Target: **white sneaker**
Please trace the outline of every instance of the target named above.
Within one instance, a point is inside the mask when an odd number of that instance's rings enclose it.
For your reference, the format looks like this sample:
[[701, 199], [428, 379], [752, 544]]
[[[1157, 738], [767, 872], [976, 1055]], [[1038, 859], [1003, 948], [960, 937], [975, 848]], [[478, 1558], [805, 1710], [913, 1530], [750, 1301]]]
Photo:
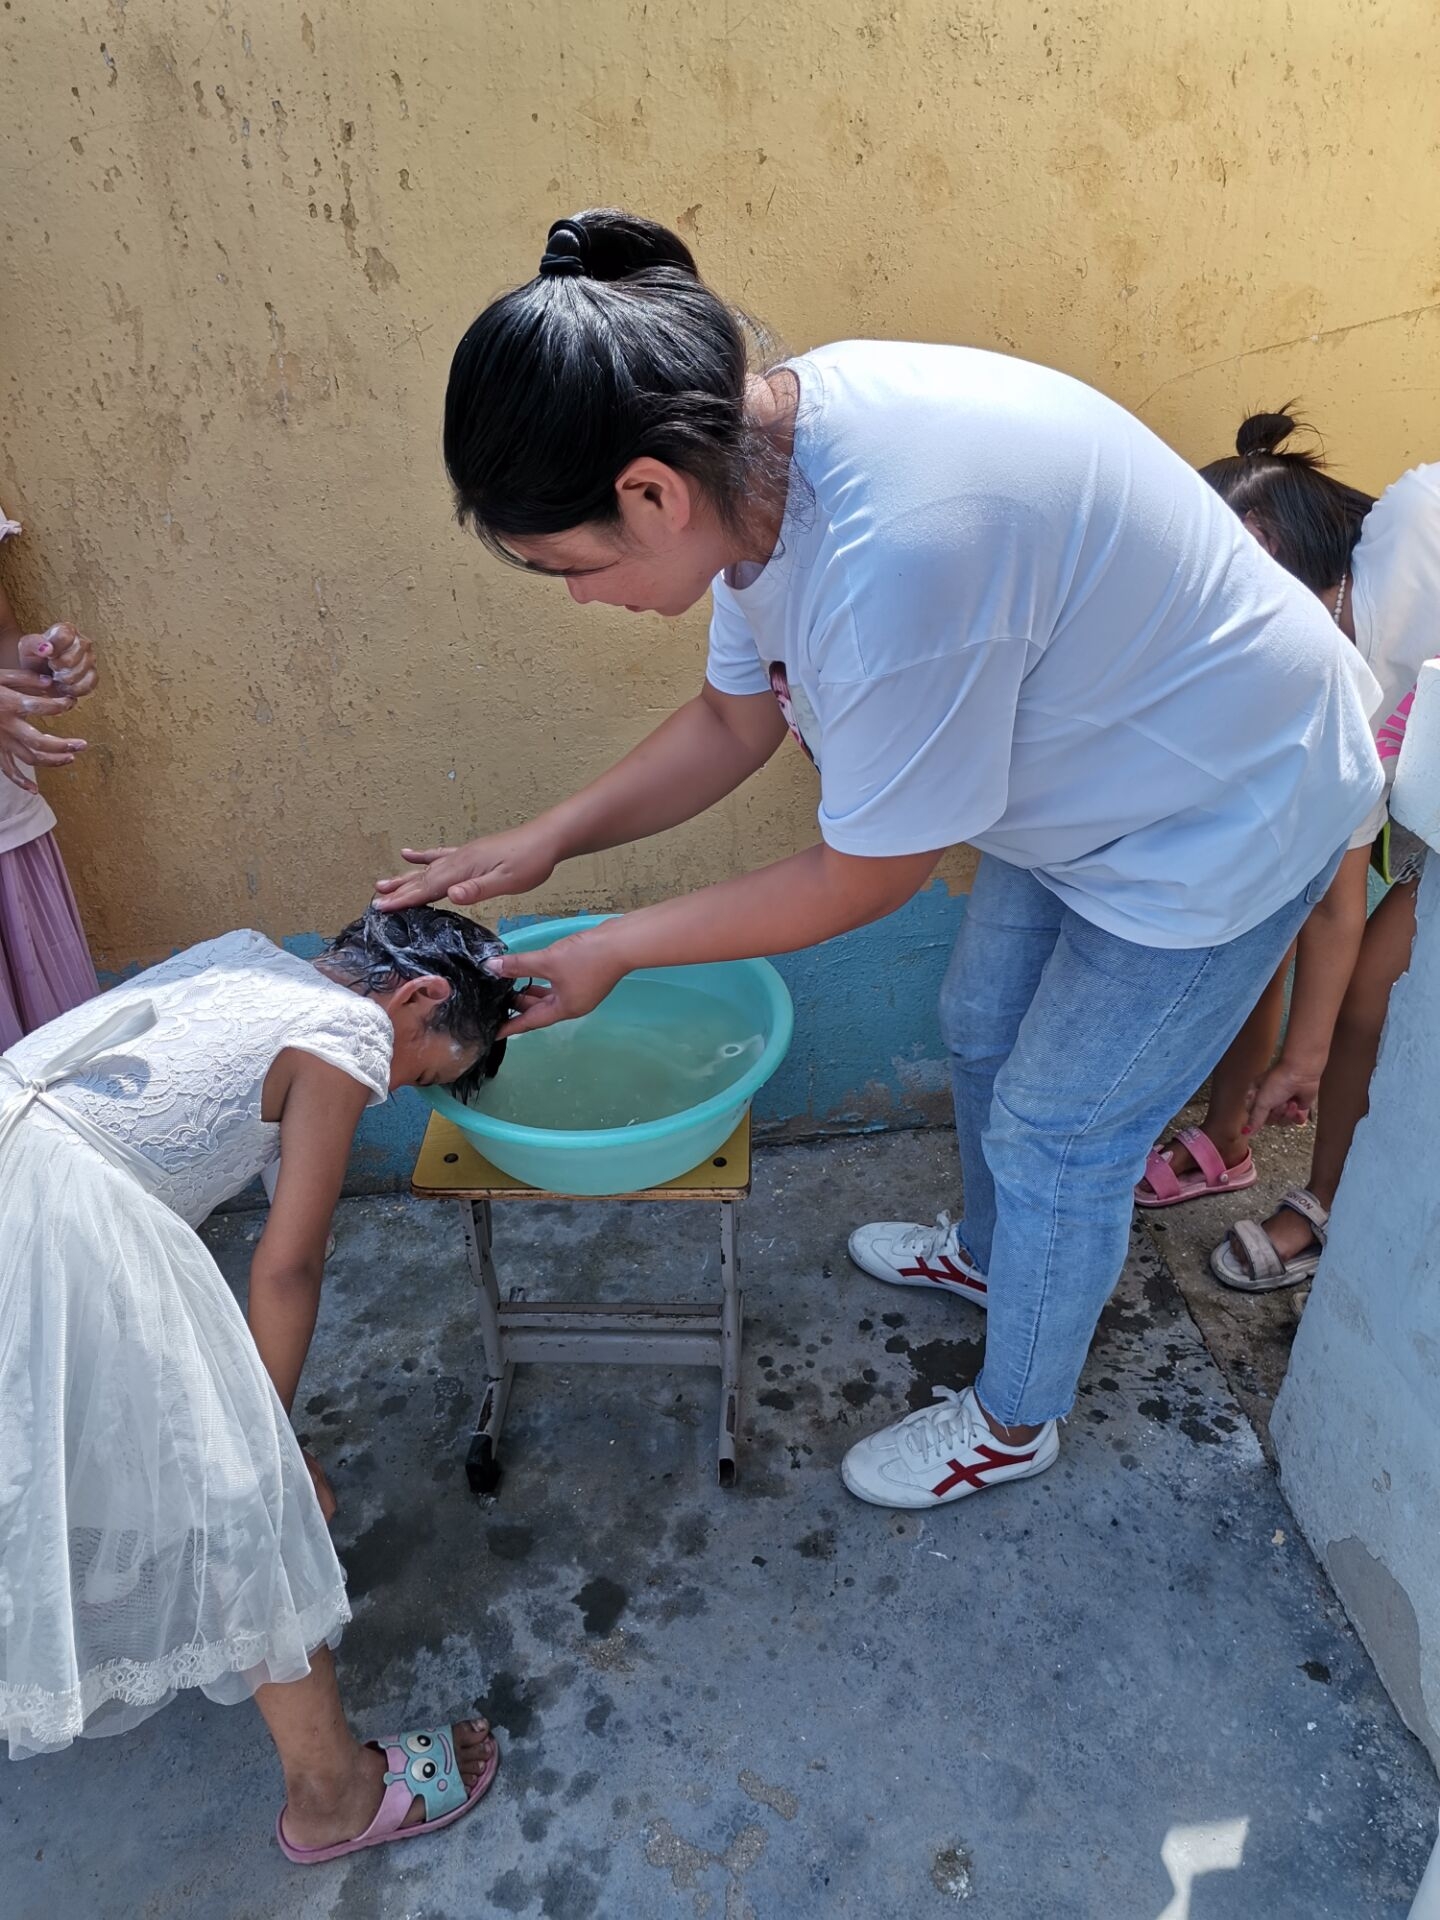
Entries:
[[984, 1308], [987, 1304], [987, 1280], [960, 1241], [949, 1214], [942, 1211], [933, 1227], [903, 1222], [879, 1222], [860, 1227], [849, 1238], [849, 1253], [854, 1263], [871, 1276], [895, 1286], [937, 1289], [961, 1296]]
[[840, 1475], [849, 1491], [869, 1503], [893, 1508], [920, 1509], [945, 1504], [1005, 1481], [1036, 1475], [1050, 1467], [1058, 1456], [1058, 1422], [1048, 1421], [1034, 1440], [1016, 1448], [997, 1440], [980, 1408], [973, 1386], [962, 1391], [936, 1386], [936, 1404], [916, 1412], [856, 1443], [843, 1458]]

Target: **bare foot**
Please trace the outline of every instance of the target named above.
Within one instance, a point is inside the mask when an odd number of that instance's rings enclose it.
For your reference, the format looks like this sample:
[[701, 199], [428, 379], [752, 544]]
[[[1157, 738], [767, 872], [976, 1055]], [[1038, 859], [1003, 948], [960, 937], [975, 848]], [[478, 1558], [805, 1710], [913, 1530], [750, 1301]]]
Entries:
[[[385, 1790], [386, 1755], [372, 1747], [356, 1744], [354, 1765], [342, 1781], [290, 1781], [283, 1819], [285, 1838], [292, 1846], [310, 1848], [333, 1846], [362, 1834], [374, 1819]], [[461, 1777], [468, 1792], [474, 1788], [496, 1747], [487, 1720], [477, 1719], [455, 1723], [451, 1730]], [[416, 1795], [401, 1826], [408, 1827], [424, 1821], [424, 1801]]]

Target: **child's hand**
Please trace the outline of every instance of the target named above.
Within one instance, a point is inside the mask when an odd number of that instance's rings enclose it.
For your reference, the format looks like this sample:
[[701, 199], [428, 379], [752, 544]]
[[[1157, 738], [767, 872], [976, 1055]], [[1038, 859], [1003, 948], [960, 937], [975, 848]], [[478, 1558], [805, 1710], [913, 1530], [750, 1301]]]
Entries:
[[1323, 1064], [1315, 1067], [1287, 1062], [1282, 1056], [1250, 1091], [1248, 1098], [1248, 1121], [1243, 1131], [1247, 1134], [1257, 1133], [1268, 1125], [1298, 1126], [1308, 1122], [1318, 1093]]
[[84, 739], [65, 739], [45, 733], [36, 723], [68, 712], [74, 703], [73, 695], [58, 692], [48, 673], [23, 668], [0, 670], [0, 774], [27, 792], [37, 792], [36, 784], [21, 769], [21, 762], [38, 767], [68, 766], [86, 746]]
[[302, 1448], [302, 1456], [310, 1474], [322, 1515], [328, 1528], [337, 1510], [337, 1501], [326, 1474], [316, 1459], [308, 1450]]
[[95, 689], [98, 679], [94, 643], [68, 623], [62, 621], [52, 626], [42, 635], [25, 635], [20, 642], [20, 663], [51, 673], [54, 693], [68, 696], [72, 701], [84, 698]]

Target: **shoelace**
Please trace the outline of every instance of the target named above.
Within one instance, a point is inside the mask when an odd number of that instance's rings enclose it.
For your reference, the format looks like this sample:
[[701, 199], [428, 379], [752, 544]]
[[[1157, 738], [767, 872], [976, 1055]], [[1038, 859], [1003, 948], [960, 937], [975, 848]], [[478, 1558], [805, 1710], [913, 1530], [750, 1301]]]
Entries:
[[966, 1404], [965, 1392], [937, 1385], [932, 1390], [937, 1405], [917, 1411], [901, 1424], [901, 1445], [924, 1466], [933, 1455], [939, 1460], [976, 1446], [976, 1417], [971, 1404]]
[[948, 1210], [938, 1213], [934, 1227], [917, 1226], [901, 1237], [898, 1243], [900, 1250], [907, 1254], [917, 1254], [926, 1259], [931, 1259], [943, 1252], [953, 1251], [950, 1245], [953, 1231], [953, 1220]]

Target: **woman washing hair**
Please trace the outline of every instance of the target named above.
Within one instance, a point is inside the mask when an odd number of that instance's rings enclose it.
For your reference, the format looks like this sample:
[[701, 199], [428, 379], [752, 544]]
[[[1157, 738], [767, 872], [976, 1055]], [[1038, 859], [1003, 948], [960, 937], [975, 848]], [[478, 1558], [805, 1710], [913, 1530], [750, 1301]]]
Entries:
[[908, 1285], [922, 1266], [991, 1306], [982, 1374], [852, 1447], [841, 1470], [849, 1490], [878, 1505], [929, 1508], [1050, 1467], [1097, 1319], [1125, 1261], [1134, 1185], [1157, 1131], [1233, 1038], [1382, 789], [1365, 713], [1374, 683], [1312, 598], [1269, 561], [1195, 472], [1120, 406], [1062, 374], [998, 354], [896, 341], [842, 341], [776, 364], [751, 363], [752, 331], [700, 277], [688, 247], [664, 226], [611, 209], [591, 209], [552, 225], [535, 276], [485, 307], [456, 348], [447, 393], [443, 448], [461, 518], [504, 558], [563, 584], [575, 601], [674, 615], [713, 599], [706, 684], [608, 773], [525, 826], [408, 857], [423, 870], [380, 883], [381, 903], [476, 902], [540, 886], [560, 861], [660, 832], [710, 807], [760, 769], [787, 736], [777, 686], [819, 774], [819, 840], [792, 858], [620, 917], [499, 969], [537, 978], [514, 1031], [586, 1013], [630, 970], [797, 950], [881, 918], [927, 884], [945, 847], [968, 840], [982, 851], [941, 1007], [952, 1058], [967, 1214], [962, 1227], [875, 1223], [852, 1237], [854, 1257], [881, 1279]]
[[[1245, 1291], [1269, 1290], [1308, 1279], [1318, 1266], [1334, 1196], [1356, 1126], [1363, 1116], [1390, 991], [1407, 964], [1415, 928], [1415, 896], [1425, 845], [1390, 817], [1383, 802], [1354, 834], [1333, 885], [1298, 936], [1290, 1014], [1277, 1060], [1288, 956], [1215, 1071], [1205, 1119], [1151, 1157], [1135, 1198], [1141, 1208], [1165, 1207], [1255, 1183], [1249, 1137], [1267, 1123], [1301, 1124], [1319, 1099], [1314, 1152], [1308, 1186], [1289, 1190], [1265, 1222], [1241, 1221], [1212, 1254], [1212, 1268], [1223, 1283]], [[1420, 665], [1440, 649], [1440, 465], [1415, 467], [1376, 499], [1333, 478], [1316, 452], [1290, 445], [1298, 424], [1284, 412], [1250, 416], [1237, 435], [1236, 453], [1200, 470], [1260, 544], [1315, 595], [1376, 676], [1382, 696], [1372, 718], [1388, 796]], [[1373, 864], [1392, 885], [1367, 923], [1367, 872]]]

